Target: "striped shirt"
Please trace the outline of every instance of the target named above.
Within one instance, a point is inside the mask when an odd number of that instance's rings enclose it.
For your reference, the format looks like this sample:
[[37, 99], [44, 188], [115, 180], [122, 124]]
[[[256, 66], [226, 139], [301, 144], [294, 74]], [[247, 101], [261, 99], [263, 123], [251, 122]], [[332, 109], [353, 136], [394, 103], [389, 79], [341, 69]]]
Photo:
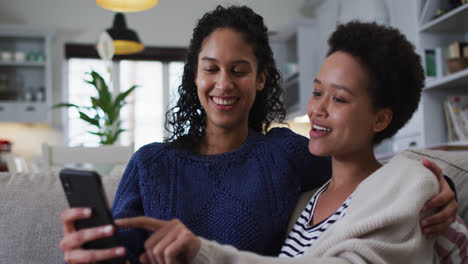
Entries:
[[346, 200], [337, 210], [337, 211], [326, 219], [312, 226], [307, 225], [310, 222], [314, 213], [316, 202], [322, 192], [326, 190], [328, 183], [327, 183], [316, 192], [300, 216], [286, 239], [280, 252], [279, 257], [293, 257], [302, 255], [306, 249], [312, 246], [313, 242], [317, 240], [321, 234], [327, 230], [331, 225], [340, 219], [343, 218], [346, 212], [351, 196], [349, 196]]

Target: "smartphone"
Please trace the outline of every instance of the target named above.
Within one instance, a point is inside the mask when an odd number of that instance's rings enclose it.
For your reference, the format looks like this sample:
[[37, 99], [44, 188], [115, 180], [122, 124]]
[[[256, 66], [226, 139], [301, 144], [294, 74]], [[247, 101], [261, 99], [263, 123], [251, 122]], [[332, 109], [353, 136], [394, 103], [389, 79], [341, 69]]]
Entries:
[[[75, 228], [78, 229], [88, 228], [106, 225], [114, 225], [113, 217], [112, 217], [102, 184], [100, 175], [94, 171], [90, 171], [70, 169], [62, 169], [59, 174], [61, 183], [70, 207], [87, 207], [92, 209], [92, 216], [88, 219], [77, 220], [75, 223]], [[95, 240], [84, 244], [82, 248], [91, 249], [105, 249], [122, 245], [114, 232], [113, 236]], [[125, 258], [118, 258], [99, 262], [103, 264], [121, 264], [125, 263]]]

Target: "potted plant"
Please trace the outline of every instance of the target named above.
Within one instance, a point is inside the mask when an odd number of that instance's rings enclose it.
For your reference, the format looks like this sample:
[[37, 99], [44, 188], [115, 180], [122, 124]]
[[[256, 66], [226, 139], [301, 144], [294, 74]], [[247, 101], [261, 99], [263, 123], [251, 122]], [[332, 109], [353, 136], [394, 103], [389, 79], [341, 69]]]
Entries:
[[84, 80], [88, 83], [92, 84], [96, 89], [98, 95], [90, 97], [90, 105], [84, 106], [68, 103], [62, 103], [56, 104], [51, 108], [71, 107], [76, 108], [81, 119], [91, 125], [93, 129], [87, 132], [100, 137], [100, 144], [107, 145], [111, 145], [115, 143], [121, 133], [126, 130], [121, 128], [120, 112], [122, 108], [126, 103], [125, 98], [138, 86], [134, 85], [125, 91], [113, 96], [101, 75], [94, 71], [88, 73], [91, 77], [91, 80]]

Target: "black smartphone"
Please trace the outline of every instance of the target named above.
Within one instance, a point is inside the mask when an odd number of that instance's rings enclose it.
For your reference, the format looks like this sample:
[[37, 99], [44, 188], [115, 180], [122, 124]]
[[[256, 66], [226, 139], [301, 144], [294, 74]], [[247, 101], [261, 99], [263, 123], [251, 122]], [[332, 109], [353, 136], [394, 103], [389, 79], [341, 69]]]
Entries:
[[[76, 229], [80, 229], [108, 225], [114, 225], [113, 217], [110, 211], [103, 187], [100, 175], [94, 171], [90, 171], [70, 169], [62, 169], [59, 174], [62, 185], [64, 191], [70, 207], [87, 207], [92, 209], [92, 216], [88, 219], [76, 220], [75, 225]], [[95, 240], [84, 244], [83, 247], [87, 249], [105, 249], [122, 245], [115, 233], [113, 236]], [[125, 263], [125, 258], [118, 258], [99, 262], [103, 264], [121, 264]]]

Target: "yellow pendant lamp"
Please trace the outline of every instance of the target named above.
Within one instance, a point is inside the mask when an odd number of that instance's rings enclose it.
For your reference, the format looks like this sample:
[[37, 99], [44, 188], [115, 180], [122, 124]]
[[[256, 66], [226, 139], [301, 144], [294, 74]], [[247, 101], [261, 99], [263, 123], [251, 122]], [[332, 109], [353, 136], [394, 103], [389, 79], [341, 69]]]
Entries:
[[128, 28], [126, 24], [124, 15], [121, 13], [116, 13], [114, 18], [113, 27], [106, 30], [111, 37], [113, 41], [116, 56], [117, 55], [123, 55], [137, 53], [143, 50], [145, 48], [140, 41], [138, 36], [136, 32]]
[[117, 12], [134, 12], [141, 11], [152, 8], [158, 3], [158, 0], [96, 0], [96, 3], [100, 6], [106, 9], [108, 9]]

